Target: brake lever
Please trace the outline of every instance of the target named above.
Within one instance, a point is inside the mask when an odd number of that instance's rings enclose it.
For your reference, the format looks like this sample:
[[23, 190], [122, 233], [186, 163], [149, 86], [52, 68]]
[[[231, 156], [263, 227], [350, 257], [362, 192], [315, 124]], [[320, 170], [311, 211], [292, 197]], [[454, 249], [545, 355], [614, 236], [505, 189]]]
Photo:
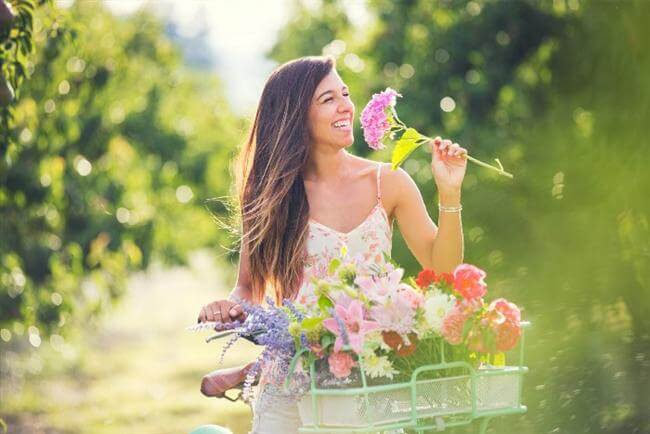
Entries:
[[[222, 397], [232, 402], [236, 402], [243, 399], [243, 390], [242, 390], [238, 388], [234, 388], [226, 391], [224, 393]], [[229, 390], [239, 390], [239, 392], [235, 398], [233, 398], [229, 397], [227, 393], [228, 393]]]

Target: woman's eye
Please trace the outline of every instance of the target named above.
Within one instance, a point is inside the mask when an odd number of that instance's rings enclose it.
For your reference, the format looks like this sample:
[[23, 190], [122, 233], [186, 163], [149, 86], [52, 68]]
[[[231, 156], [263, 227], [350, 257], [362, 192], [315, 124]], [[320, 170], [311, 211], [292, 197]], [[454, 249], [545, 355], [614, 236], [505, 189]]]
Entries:
[[[334, 99], [331, 97], [329, 97], [325, 100], [324, 101], [325, 103], [330, 101]], [[347, 97], [347, 96], [351, 95], [348, 93], [344, 93], [346, 94], [342, 94]]]

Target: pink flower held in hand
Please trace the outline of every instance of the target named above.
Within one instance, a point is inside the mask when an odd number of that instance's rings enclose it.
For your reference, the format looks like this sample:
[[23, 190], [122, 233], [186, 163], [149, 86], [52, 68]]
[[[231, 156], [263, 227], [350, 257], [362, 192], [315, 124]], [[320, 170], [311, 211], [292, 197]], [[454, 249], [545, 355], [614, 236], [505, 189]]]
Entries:
[[486, 272], [470, 264], [459, 264], [453, 272], [454, 280], [454, 289], [464, 298], [469, 300], [482, 297], [486, 294], [487, 291], [485, 282], [483, 280], [486, 276]]
[[375, 150], [379, 150], [385, 147], [381, 141], [392, 126], [387, 114], [390, 107], [394, 107], [396, 103], [396, 97], [402, 95], [389, 87], [383, 91], [373, 95], [371, 99], [361, 113], [361, 126], [364, 131], [364, 138], [370, 147]]
[[[357, 354], [362, 351], [364, 335], [368, 332], [379, 328], [378, 322], [364, 320], [364, 313], [363, 304], [358, 300], [352, 300], [347, 307], [340, 304], [335, 305], [335, 315], [339, 318], [340, 322], [335, 318], [328, 318], [323, 321], [323, 326], [333, 333], [336, 337], [333, 349], [337, 352], [341, 350], [344, 344], [344, 339], [346, 337], [350, 346]], [[341, 324], [345, 328], [341, 331]]]
[[463, 339], [463, 330], [465, 322], [467, 318], [459, 308], [454, 307], [447, 315], [443, 321], [441, 330], [441, 334], [446, 341], [453, 345], [457, 345], [461, 343]]
[[328, 358], [329, 370], [335, 377], [340, 378], [344, 378], [350, 375], [352, 367], [356, 365], [350, 354], [345, 352], [333, 352]]

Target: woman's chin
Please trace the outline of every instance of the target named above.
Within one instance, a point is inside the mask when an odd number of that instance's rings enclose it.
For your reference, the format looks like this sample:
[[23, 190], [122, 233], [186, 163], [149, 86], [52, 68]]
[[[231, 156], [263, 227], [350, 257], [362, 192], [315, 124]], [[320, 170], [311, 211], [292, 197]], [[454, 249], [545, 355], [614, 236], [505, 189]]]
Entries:
[[349, 137], [343, 140], [342, 141], [342, 146], [346, 148], [351, 146], [354, 142], [354, 137], [355, 136], [351, 135]]

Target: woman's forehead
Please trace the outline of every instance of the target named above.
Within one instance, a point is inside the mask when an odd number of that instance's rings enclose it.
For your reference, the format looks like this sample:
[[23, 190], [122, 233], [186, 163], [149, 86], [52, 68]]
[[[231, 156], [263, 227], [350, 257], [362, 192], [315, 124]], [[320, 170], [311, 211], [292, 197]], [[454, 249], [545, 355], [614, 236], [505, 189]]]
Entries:
[[336, 71], [337, 70], [332, 70], [319, 84], [316, 89], [314, 93], [314, 98], [317, 99], [325, 92], [330, 91], [336, 92], [345, 87], [347, 87], [346, 85]]

